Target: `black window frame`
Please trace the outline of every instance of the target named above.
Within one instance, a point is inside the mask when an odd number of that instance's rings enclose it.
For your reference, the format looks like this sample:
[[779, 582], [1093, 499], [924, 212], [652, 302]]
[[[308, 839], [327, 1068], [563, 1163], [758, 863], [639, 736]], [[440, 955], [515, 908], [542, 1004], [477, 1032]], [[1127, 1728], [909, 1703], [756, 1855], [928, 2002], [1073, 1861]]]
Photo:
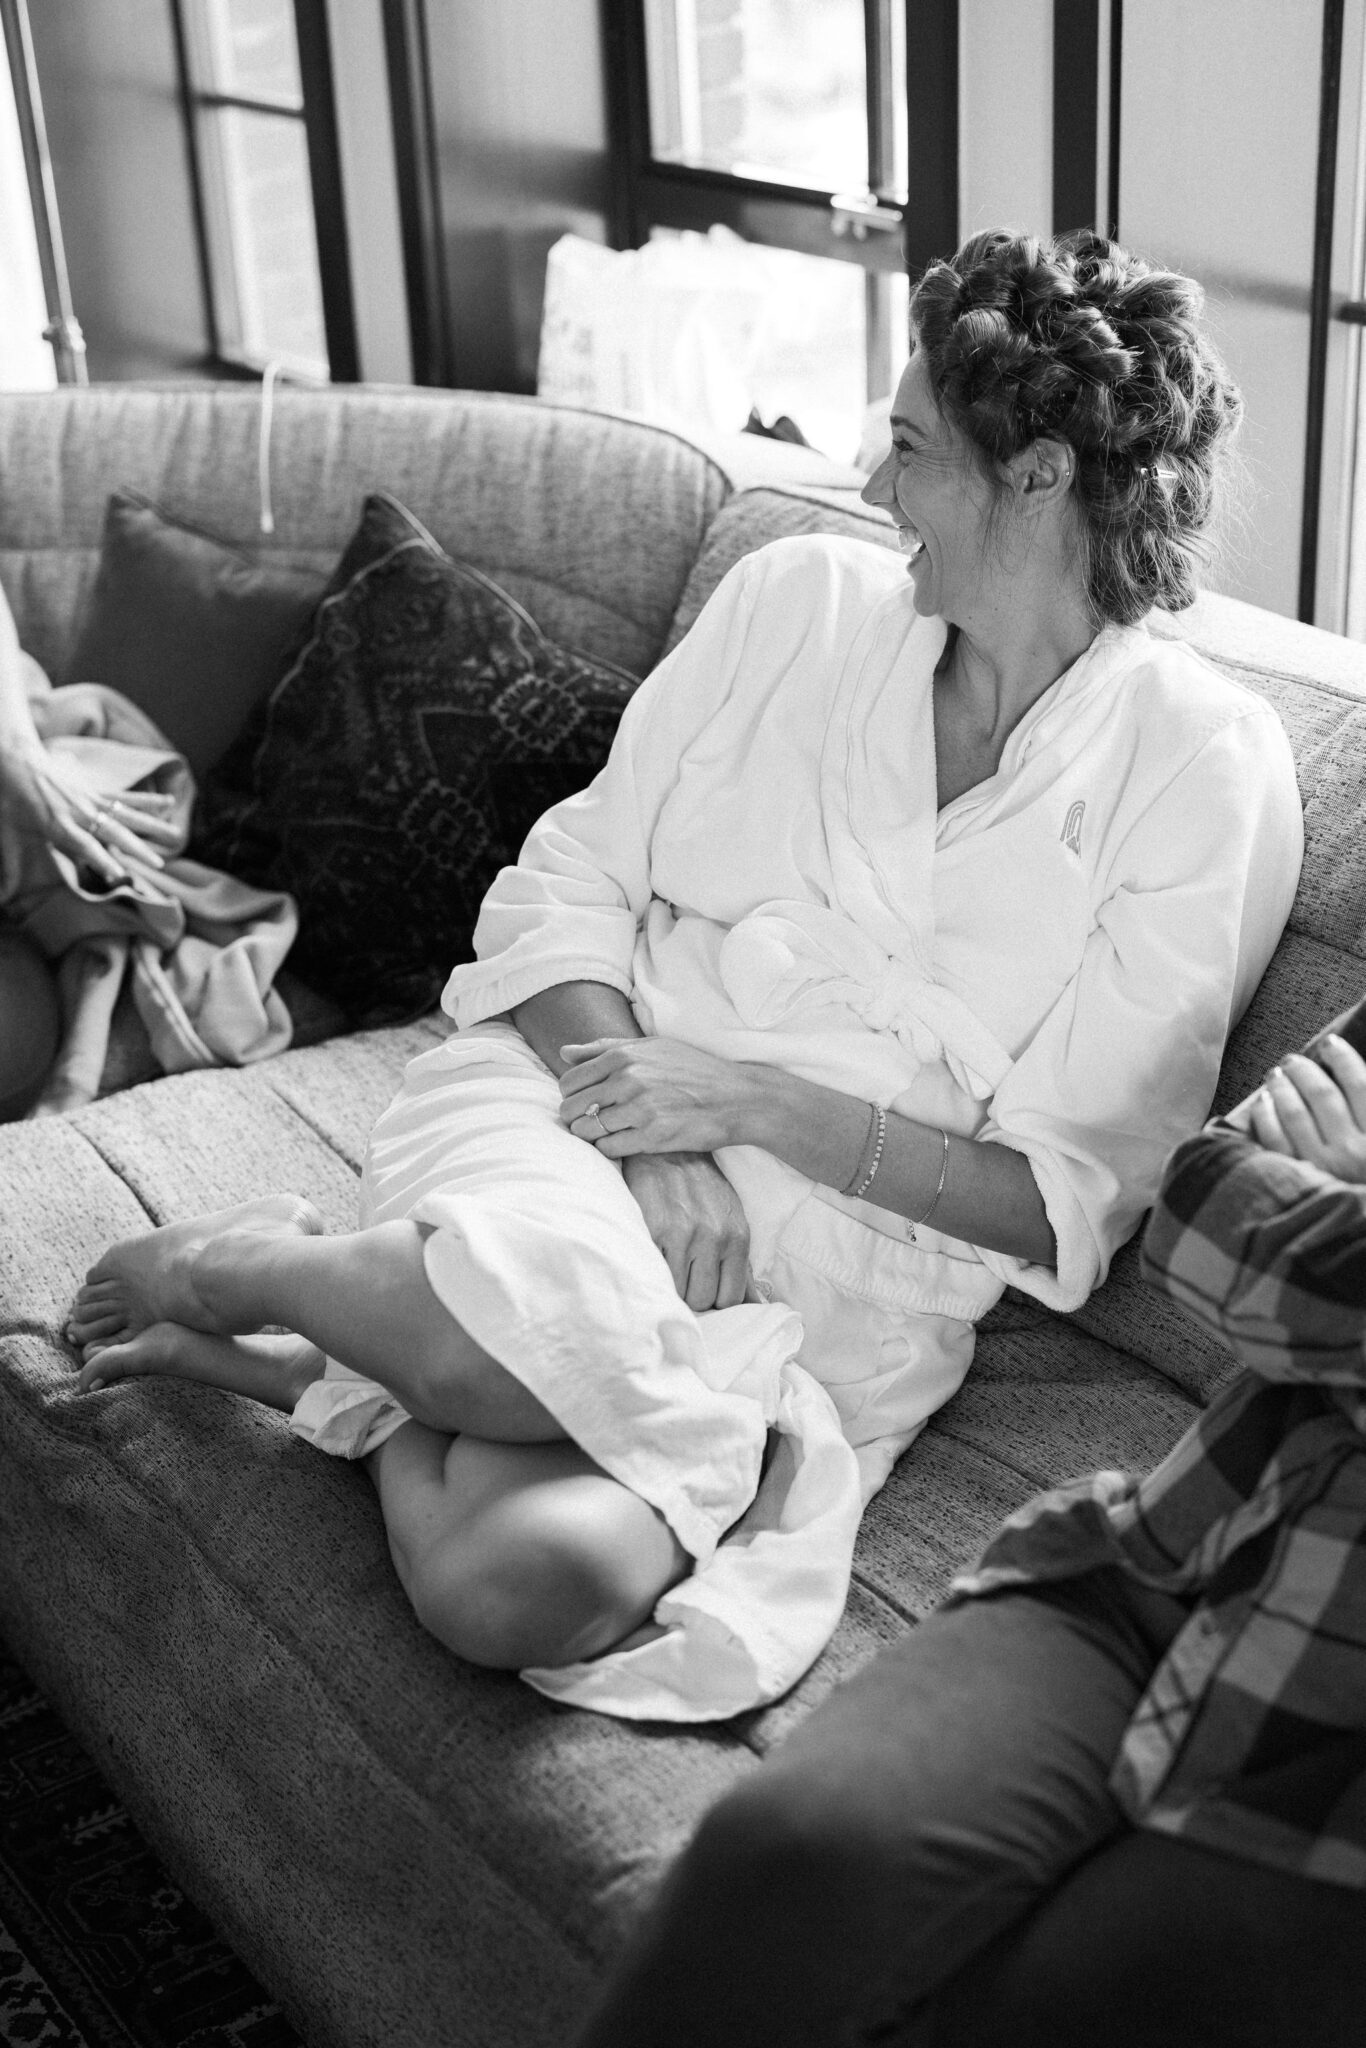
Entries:
[[257, 378], [263, 374], [267, 363], [227, 344], [216, 282], [196, 108], [234, 106], [297, 118], [304, 128], [317, 248], [325, 344], [331, 383], [358, 382], [360, 366], [326, 0], [293, 0], [302, 103], [298, 109], [264, 94], [244, 94], [199, 88], [194, 79], [185, 9], [195, 0], [170, 0], [189, 156], [201, 270], [214, 368], [226, 377]]
[[[610, 239], [617, 249], [643, 246], [653, 228], [703, 231], [719, 223], [752, 242], [855, 264], [864, 271], [870, 384], [887, 352], [890, 293], [881, 281], [904, 271], [914, 281], [934, 259], [952, 254], [958, 240], [958, 0], [864, 0], [869, 146], [869, 199], [901, 217], [896, 232], [870, 228], [836, 208], [834, 191], [662, 161], [651, 154], [645, 0], [604, 0], [603, 26], [611, 179]], [[880, 63], [882, 15], [888, 5], [905, 5], [908, 162], [901, 177], [889, 159], [890, 150]]]

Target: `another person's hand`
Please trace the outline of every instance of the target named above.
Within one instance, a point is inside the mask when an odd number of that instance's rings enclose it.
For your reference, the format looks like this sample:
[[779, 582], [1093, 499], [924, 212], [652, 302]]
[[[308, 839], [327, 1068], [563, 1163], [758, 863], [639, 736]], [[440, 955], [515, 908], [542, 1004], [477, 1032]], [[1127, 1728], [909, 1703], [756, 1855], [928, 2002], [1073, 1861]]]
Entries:
[[622, 1160], [623, 1177], [644, 1216], [652, 1238], [668, 1264], [680, 1297], [696, 1312], [733, 1306], [744, 1300], [748, 1281], [749, 1230], [740, 1199], [720, 1168], [709, 1157], [689, 1153], [637, 1154]]
[[1265, 1148], [1307, 1162], [1345, 1182], [1366, 1185], [1366, 1061], [1343, 1039], [1331, 1033], [1318, 1042], [1319, 1059], [1293, 1054], [1269, 1074], [1262, 1088], [1248, 1102], [1246, 1114], [1253, 1134]]
[[164, 853], [177, 845], [180, 835], [170, 816], [173, 798], [155, 792], [132, 790], [113, 798], [97, 797], [86, 788], [67, 762], [35, 741], [32, 746], [8, 747], [0, 756], [0, 808], [21, 837], [38, 837], [113, 884], [126, 875], [130, 864], [155, 869], [164, 865]]
[[560, 1079], [563, 1119], [576, 1134], [593, 1143], [607, 1157], [622, 1159], [640, 1153], [711, 1152], [722, 1146], [744, 1142], [745, 1112], [753, 1089], [748, 1068], [667, 1037], [600, 1039], [560, 1048], [567, 1065]]

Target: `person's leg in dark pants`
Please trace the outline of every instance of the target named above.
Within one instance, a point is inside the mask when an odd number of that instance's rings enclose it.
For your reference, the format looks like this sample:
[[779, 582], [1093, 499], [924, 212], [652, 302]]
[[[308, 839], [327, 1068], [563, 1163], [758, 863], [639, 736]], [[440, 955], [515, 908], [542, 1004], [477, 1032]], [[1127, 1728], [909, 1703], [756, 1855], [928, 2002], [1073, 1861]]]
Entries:
[[1080, 1865], [1036, 1911], [969, 1962], [947, 1986], [884, 2037], [887, 2048], [1091, 2048], [1292, 2048], [1359, 2048], [1366, 2039], [1366, 1892], [1303, 1878], [1143, 1830], [1129, 1830]]
[[862, 2041], [943, 1983], [1125, 1824], [1106, 1787], [1116, 1749], [1142, 1689], [1183, 1610], [1149, 1595], [1140, 1621], [1116, 1575], [1106, 1571], [1047, 1593], [1006, 1594], [936, 1615], [828, 1699], [777, 1753], [710, 1813], [664, 1888], [658, 1907], [581, 2040], [581, 2048], [694, 2048], [733, 2042], [750, 2048], [823, 2048]]

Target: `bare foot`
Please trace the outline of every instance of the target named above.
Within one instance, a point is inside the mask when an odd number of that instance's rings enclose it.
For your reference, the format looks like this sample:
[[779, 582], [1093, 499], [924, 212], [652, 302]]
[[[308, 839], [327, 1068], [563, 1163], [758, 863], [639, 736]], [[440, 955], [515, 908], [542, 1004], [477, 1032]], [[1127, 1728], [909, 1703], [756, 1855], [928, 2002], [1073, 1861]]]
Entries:
[[225, 1335], [195, 1289], [193, 1278], [195, 1263], [206, 1245], [233, 1232], [276, 1236], [321, 1234], [323, 1222], [311, 1204], [294, 1195], [276, 1194], [114, 1244], [88, 1271], [84, 1285], [78, 1290], [67, 1327], [68, 1339], [79, 1347], [131, 1337], [159, 1323], [170, 1322], [214, 1334]]
[[113, 1343], [95, 1341], [85, 1345], [85, 1362], [78, 1378], [81, 1392], [90, 1392], [134, 1376], [165, 1376], [197, 1381], [238, 1393], [284, 1411], [292, 1410], [306, 1387], [323, 1373], [325, 1361], [318, 1347], [291, 1333], [224, 1338], [165, 1321], [153, 1324], [127, 1340]]

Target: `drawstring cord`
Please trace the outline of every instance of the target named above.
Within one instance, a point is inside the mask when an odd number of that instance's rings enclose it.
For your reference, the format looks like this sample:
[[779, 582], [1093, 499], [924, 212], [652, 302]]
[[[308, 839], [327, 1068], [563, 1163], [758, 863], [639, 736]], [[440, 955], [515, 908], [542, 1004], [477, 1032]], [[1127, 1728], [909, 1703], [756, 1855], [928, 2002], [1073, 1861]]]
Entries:
[[271, 497], [270, 462], [270, 448], [273, 420], [275, 383], [283, 371], [279, 359], [271, 359], [266, 366], [262, 377], [258, 448], [259, 525], [262, 535], [273, 535], [275, 525]]

